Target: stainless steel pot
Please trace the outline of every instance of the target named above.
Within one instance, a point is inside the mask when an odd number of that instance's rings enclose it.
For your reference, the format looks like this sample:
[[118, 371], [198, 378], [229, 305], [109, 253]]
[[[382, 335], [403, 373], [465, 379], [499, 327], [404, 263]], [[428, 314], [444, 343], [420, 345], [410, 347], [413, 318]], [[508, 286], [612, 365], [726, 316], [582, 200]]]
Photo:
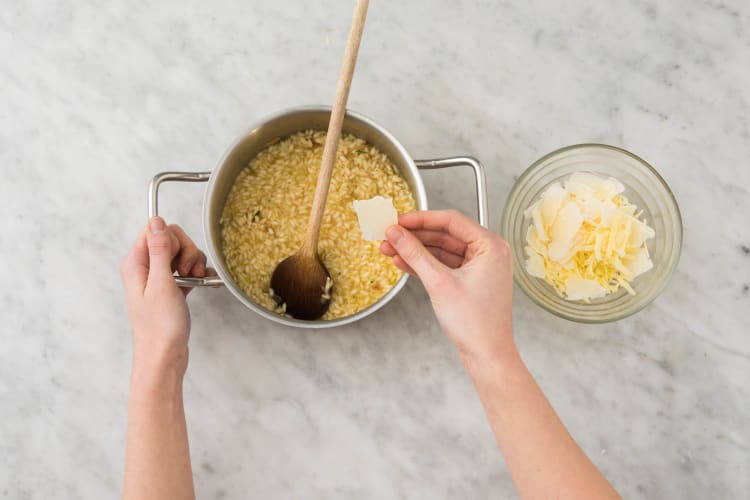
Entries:
[[[266, 118], [255, 125], [235, 142], [213, 172], [163, 172], [156, 175], [149, 184], [149, 218], [158, 214], [158, 190], [160, 183], [168, 181], [197, 182], [208, 182], [203, 204], [203, 227], [207, 252], [219, 276], [204, 278], [175, 277], [177, 284], [183, 287], [212, 287], [225, 286], [234, 296], [251, 310], [272, 321], [289, 326], [307, 328], [328, 328], [354, 322], [371, 314], [391, 300], [405, 286], [408, 275], [402, 276], [393, 288], [374, 304], [356, 314], [335, 320], [304, 321], [283, 317], [264, 308], [248, 297], [234, 281], [229, 273], [221, 248], [220, 219], [226, 198], [238, 175], [258, 153], [271, 143], [291, 134], [308, 129], [327, 130], [331, 107], [313, 106], [292, 108]], [[348, 111], [343, 126], [343, 131], [361, 138], [374, 145], [391, 159], [407, 182], [413, 194], [419, 211], [428, 209], [427, 198], [419, 169], [435, 169], [458, 166], [472, 167], [476, 180], [478, 217], [481, 225], [488, 228], [486, 186], [484, 170], [479, 161], [471, 157], [456, 157], [428, 160], [413, 160], [404, 147], [383, 127], [362, 115]]]

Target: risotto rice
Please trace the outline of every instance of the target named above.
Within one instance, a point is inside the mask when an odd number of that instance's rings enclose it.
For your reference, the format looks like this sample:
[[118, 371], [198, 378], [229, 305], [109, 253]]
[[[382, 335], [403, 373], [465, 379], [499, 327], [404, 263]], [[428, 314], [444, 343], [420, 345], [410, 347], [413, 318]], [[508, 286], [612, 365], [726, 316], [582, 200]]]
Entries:
[[[276, 304], [269, 294], [270, 278], [276, 266], [284, 259], [299, 249], [307, 224], [326, 135], [324, 131], [307, 130], [290, 136], [262, 150], [238, 176], [227, 198], [221, 220], [222, 244], [227, 266], [232, 277], [248, 296], [267, 309], [276, 311]], [[363, 240], [352, 204], [354, 200], [370, 199], [378, 195], [391, 198], [399, 214], [415, 210], [415, 201], [405, 180], [388, 157], [362, 139], [344, 133], [340, 140], [323, 218], [319, 243], [319, 254], [330, 274], [334, 285], [329, 309], [321, 319], [328, 320], [349, 316], [373, 304], [393, 287], [402, 274], [379, 250], [379, 243]]]

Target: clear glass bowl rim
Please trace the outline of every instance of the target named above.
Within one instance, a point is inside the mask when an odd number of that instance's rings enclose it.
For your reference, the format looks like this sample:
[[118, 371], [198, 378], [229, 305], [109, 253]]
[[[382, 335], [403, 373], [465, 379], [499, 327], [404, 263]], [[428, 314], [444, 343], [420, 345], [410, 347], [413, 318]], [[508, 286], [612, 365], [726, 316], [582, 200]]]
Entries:
[[506, 240], [510, 240], [509, 232], [512, 224], [509, 213], [513, 202], [517, 197], [517, 191], [523, 186], [526, 179], [535, 173], [537, 169], [551, 158], [574, 150], [588, 148], [599, 148], [617, 152], [633, 159], [652, 174], [670, 200], [673, 207], [678, 229], [678, 233], [674, 235], [677, 255], [673, 261], [665, 279], [659, 285], [656, 291], [649, 300], [615, 315], [592, 318], [584, 318], [560, 312], [547, 306], [518, 278], [518, 274], [525, 271], [521, 262], [517, 262], [514, 254], [513, 265], [514, 281], [531, 300], [543, 309], [563, 319], [581, 323], [598, 324], [618, 321], [639, 312], [651, 303], [664, 290], [679, 262], [683, 243], [683, 219], [675, 195], [665, 180], [653, 166], [641, 157], [620, 147], [601, 143], [580, 143], [559, 148], [539, 158], [526, 168], [513, 185], [504, 206], [500, 223], [499, 232]]

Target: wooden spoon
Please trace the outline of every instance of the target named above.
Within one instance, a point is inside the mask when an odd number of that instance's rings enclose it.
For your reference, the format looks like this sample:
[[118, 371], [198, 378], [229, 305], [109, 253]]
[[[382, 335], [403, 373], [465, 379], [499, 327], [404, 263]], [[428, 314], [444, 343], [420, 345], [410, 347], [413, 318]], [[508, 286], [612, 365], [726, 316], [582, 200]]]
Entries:
[[311, 211], [306, 233], [301, 248], [294, 254], [282, 261], [275, 269], [271, 279], [271, 287], [277, 303], [286, 304], [286, 312], [297, 319], [312, 320], [319, 318], [327, 311], [330, 301], [330, 275], [318, 255], [317, 251], [320, 229], [333, 168], [346, 110], [346, 106], [368, 6], [368, 0], [357, 0], [338, 81], [335, 99], [331, 114]]

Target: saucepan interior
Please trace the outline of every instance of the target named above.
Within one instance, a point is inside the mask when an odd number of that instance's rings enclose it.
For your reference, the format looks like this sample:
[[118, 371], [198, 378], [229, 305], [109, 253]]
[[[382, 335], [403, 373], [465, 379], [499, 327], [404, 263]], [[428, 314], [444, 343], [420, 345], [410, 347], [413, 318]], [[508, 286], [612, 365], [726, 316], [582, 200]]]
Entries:
[[[203, 225], [207, 250], [218, 274], [232, 294], [253, 311], [273, 321], [290, 326], [308, 328], [323, 328], [343, 325], [368, 316], [391, 300], [405, 285], [407, 275], [402, 276], [386, 294], [372, 305], [352, 315], [332, 320], [303, 321], [282, 316], [264, 308], [247, 296], [232, 278], [227, 266], [222, 249], [220, 220], [226, 199], [238, 175], [258, 153], [268, 146], [294, 133], [309, 129], [327, 130], [331, 107], [313, 106], [295, 108], [283, 111], [260, 122], [237, 140], [213, 172], [207, 186], [203, 209]], [[423, 183], [414, 161], [400, 143], [385, 129], [371, 120], [354, 112], [347, 112], [342, 131], [365, 140], [376, 147], [390, 158], [409, 185], [418, 209], [427, 210], [427, 200]]]

